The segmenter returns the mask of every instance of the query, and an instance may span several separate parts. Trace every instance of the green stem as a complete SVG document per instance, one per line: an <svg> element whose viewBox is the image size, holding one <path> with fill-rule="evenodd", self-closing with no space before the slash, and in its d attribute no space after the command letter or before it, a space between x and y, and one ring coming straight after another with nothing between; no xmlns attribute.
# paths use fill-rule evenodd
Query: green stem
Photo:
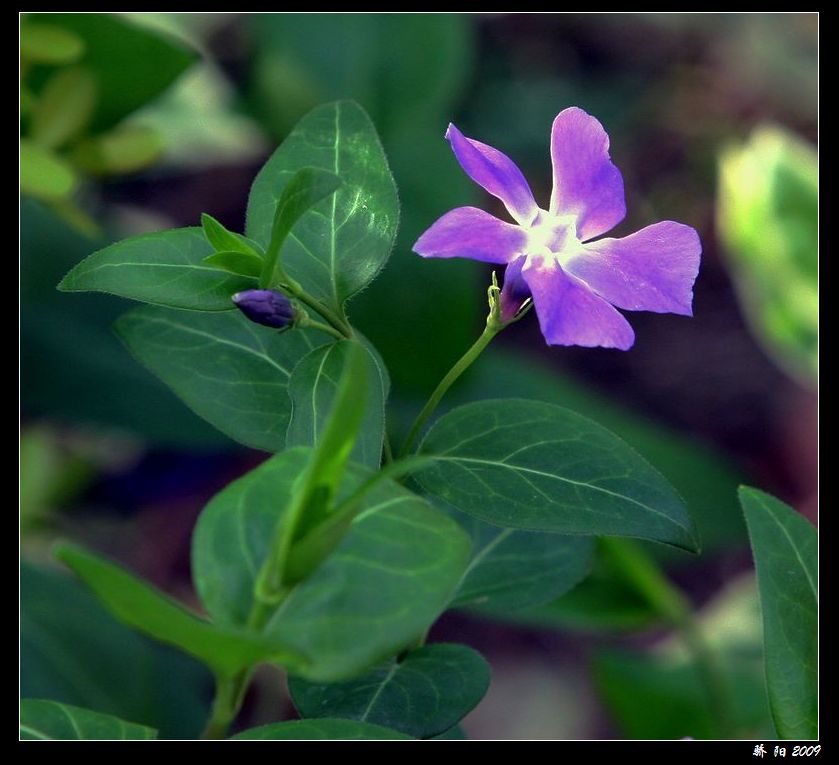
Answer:
<svg viewBox="0 0 839 765"><path fill-rule="evenodd" d="M298 285L284 281L281 287L285 291L318 313L338 332L342 338L352 339L354 336L354 332L351 326L335 312L323 305L316 299L304 291Z"/></svg>
<svg viewBox="0 0 839 765"><path fill-rule="evenodd" d="M476 359L503 327L488 321L486 327L480 337L471 347L455 364L440 382L413 423L399 454L399 458L406 456L412 447L423 427L431 416L442 399L451 386Z"/></svg>
<svg viewBox="0 0 839 765"><path fill-rule="evenodd" d="M221 739L225 737L230 726L238 714L251 678L253 667L241 671L232 677L216 677L216 687L214 699L209 719L202 734L202 739ZM254 601L247 619L247 628L256 631L262 630L270 615L275 611L279 604L268 604L254 597Z"/></svg>
<svg viewBox="0 0 839 765"><path fill-rule="evenodd" d="M299 324L300 328L309 328L318 330L326 333L339 340L345 340L345 335L329 325L311 319L307 319Z"/></svg>
<svg viewBox="0 0 839 765"><path fill-rule="evenodd" d="M201 737L205 739L217 740L225 737L230 726L239 711L250 676L249 671L243 671L233 677L216 677L216 691L210 716Z"/></svg>
<svg viewBox="0 0 839 765"><path fill-rule="evenodd" d="M688 600L667 578L655 561L631 540L602 538L600 542L602 549L608 554L610 562L622 573L640 595L673 627L678 631L685 645L694 657L698 674L705 689L708 704L722 738L733 737L732 721L732 706L729 689L714 649L708 642Z"/></svg>

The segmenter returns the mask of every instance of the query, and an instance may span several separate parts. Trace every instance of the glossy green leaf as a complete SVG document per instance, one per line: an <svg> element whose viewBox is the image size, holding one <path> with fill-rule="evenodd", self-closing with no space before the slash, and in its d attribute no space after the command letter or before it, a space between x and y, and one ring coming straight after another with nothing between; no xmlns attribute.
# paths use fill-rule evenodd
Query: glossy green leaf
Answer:
<svg viewBox="0 0 839 765"><path fill-rule="evenodd" d="M732 465L695 437L688 437L617 403L611 398L563 372L534 362L531 356L492 346L479 358L461 388L452 391L451 406L473 400L508 396L514 392L516 396L563 406L593 420L615 433L662 473L685 501L699 532L703 550L737 547L746 543L746 529L735 495L742 478ZM685 560L685 554L675 549L656 545L650 547L659 556L665 555L678 560Z"/></svg>
<svg viewBox="0 0 839 765"><path fill-rule="evenodd" d="M115 14L97 13L47 13L38 15L37 23L60 28L64 34L82 40L84 47L83 63L95 72L99 81L100 93L91 127L95 132L108 129L164 91L196 58L196 53L190 50L180 41L162 32L137 25Z"/></svg>
<svg viewBox="0 0 839 765"><path fill-rule="evenodd" d="M77 182L76 173L65 160L46 148L42 147L28 139L20 139L20 174L21 192L46 201L54 201L65 199L72 194Z"/></svg>
<svg viewBox="0 0 839 765"><path fill-rule="evenodd" d="M28 63L52 65L67 64L78 60L83 54L85 50L85 42L76 34L59 26L27 21L21 26L20 43L21 58Z"/></svg>
<svg viewBox="0 0 839 765"><path fill-rule="evenodd" d="M253 448L274 451L283 450L291 413L291 401L287 394L288 381L296 362L312 349L321 334L302 330L291 330L280 333L251 322L239 313L217 314L176 311L147 306L130 311L117 321L116 330L134 356L165 382L194 412L235 440Z"/></svg>
<svg viewBox="0 0 839 765"><path fill-rule="evenodd" d="M720 183L717 218L721 236L742 304L759 339L782 367L812 385L816 378L818 362L818 162L815 148L778 127L760 126L743 146L727 148L720 157Z"/></svg>
<svg viewBox="0 0 839 765"><path fill-rule="evenodd" d="M95 75L83 65L59 70L53 74L43 87L31 111L30 135L32 139L41 145L53 149L58 148L78 135L89 122L94 109L97 90Z"/></svg>
<svg viewBox="0 0 839 765"><path fill-rule="evenodd" d="M818 738L818 625L817 556L818 542L816 529L792 508L769 495L750 487L741 487L740 496L748 527L757 572L763 625L766 679L770 705L778 734L781 738L800 739Z"/></svg>
<svg viewBox="0 0 839 765"><path fill-rule="evenodd" d="M246 253L238 251L219 251L204 258L203 262L215 268L244 277L258 278L262 271L264 263L261 257L254 253Z"/></svg>
<svg viewBox="0 0 839 765"><path fill-rule="evenodd" d="M61 291L99 291L158 305L209 312L234 310L231 294L254 286L253 280L226 274L204 263L203 259L212 252L200 228L190 227L137 236L121 241L95 252L72 269L58 285Z"/></svg>
<svg viewBox="0 0 839 765"><path fill-rule="evenodd" d="M282 254L281 250L292 229L301 217L320 202L331 196L342 184L341 178L331 172L313 167L304 167L296 172L285 185L276 204L269 242L266 248L266 263L260 282L261 286L266 287L278 286L281 282L277 265Z"/></svg>
<svg viewBox="0 0 839 765"><path fill-rule="evenodd" d="M339 719L320 719L316 720L302 720L271 724L249 729L231 737L235 740L368 740L393 739L410 739L411 737L378 725Z"/></svg>
<svg viewBox="0 0 839 765"><path fill-rule="evenodd" d="M365 509L357 516L337 550L305 581L297 585L268 623L264 632L306 655L311 665L296 673L312 680L330 682L356 674L396 653L420 635L447 605L467 564L469 549L468 538L456 523L407 490L389 481L372 490L365 499ZM197 524L193 540L193 579L203 603L214 619L229 625L243 625L253 605L253 590L283 509L288 507L295 481L308 466L311 450L298 448L278 454L223 490L206 507ZM348 479L338 500L353 490L369 474L358 467Z"/></svg>
<svg viewBox="0 0 839 765"><path fill-rule="evenodd" d="M155 162L162 156L164 148L162 137L154 129L138 125L128 125L115 128L110 131L85 140L79 143L72 152L72 158L79 166L91 174L104 176L134 173L144 169Z"/></svg>
<svg viewBox="0 0 839 765"><path fill-rule="evenodd" d="M401 204L399 234L394 255L370 286L352 299L352 320L382 352L398 389L427 397L454 361L470 345L483 303L484 282L481 265L473 261L421 259L410 248L429 224L454 207L475 203L476 188L459 166L443 136L446 124L461 106L464 90L473 80L474 25L468 16L455 14L330 14L320 16L257 14L247 18L254 42L249 99L250 109L276 139L284 138L303 114L325 100L354 99L368 112L380 135L398 187ZM391 318L399 315L398 326Z"/></svg>
<svg viewBox="0 0 839 765"><path fill-rule="evenodd" d="M452 511L455 518L468 532L472 540L472 556L453 603L454 606L493 611L517 610L543 604L572 589L587 575L591 567L595 541L587 537L550 534L496 526L456 511Z"/></svg>
<svg viewBox="0 0 839 765"><path fill-rule="evenodd" d="M419 453L436 457L432 465L420 470L415 478L427 492L480 519L501 526L573 534L641 537L696 551L695 529L679 496L659 473L619 438L597 424L569 410L539 402L511 399L479 402L457 408L439 419L424 439Z"/></svg>
<svg viewBox="0 0 839 765"><path fill-rule="evenodd" d="M292 414L286 441L288 446L315 446L320 443L326 423L336 397L341 374L347 365L351 345L349 341L340 341L312 350L294 368L288 384L288 392L292 402ZM351 457L355 462L376 469L381 462L384 427L384 411L385 381L382 376L383 371L374 357L365 348L364 355L367 371L367 395L364 404L356 402L354 406L362 408L364 415Z"/></svg>
<svg viewBox="0 0 839 765"><path fill-rule="evenodd" d="M239 234L227 230L223 225L210 215L203 213L201 217L202 229L207 240L216 251L222 252L227 251L237 252L247 255L259 256L258 245Z"/></svg>
<svg viewBox="0 0 839 765"><path fill-rule="evenodd" d="M25 740L145 740L157 738L157 732L152 728L125 721L119 718L77 707L52 701L29 699L23 699L21 703L20 726L20 739Z"/></svg>
<svg viewBox="0 0 839 765"><path fill-rule="evenodd" d="M170 647L146 638L122 624L107 612L78 580L62 571L37 567L24 561L21 567L20 590L20 690L23 697L48 699L91 709L156 728L162 738L194 738L199 735L208 715L212 675L202 664Z"/></svg>
<svg viewBox="0 0 839 765"><path fill-rule="evenodd" d="M72 545L64 544L56 549L55 555L88 585L111 613L126 624L162 642L173 645L201 660L219 674L228 676L261 661L299 662L300 656L280 645L277 638L218 628L187 610L183 606L115 564Z"/></svg>
<svg viewBox="0 0 839 765"><path fill-rule="evenodd" d="M247 216L247 235L265 246L271 238L278 203L286 186L299 169L314 167L336 174L344 182L339 190L307 212L294 227L283 248L282 261L285 271L325 305L340 312L345 301L368 284L384 265L390 253L396 232L398 217L396 190L376 131L366 113L354 102L343 101L320 106L305 116L263 167L251 188Z"/></svg>
<svg viewBox="0 0 839 765"><path fill-rule="evenodd" d="M488 689L490 678L490 667L479 654L467 646L441 643L423 646L360 677L341 683L325 685L312 683L293 677L289 679L289 689L299 713L305 718L338 717L376 724L401 731L417 738L429 738L449 730L479 703Z"/></svg>

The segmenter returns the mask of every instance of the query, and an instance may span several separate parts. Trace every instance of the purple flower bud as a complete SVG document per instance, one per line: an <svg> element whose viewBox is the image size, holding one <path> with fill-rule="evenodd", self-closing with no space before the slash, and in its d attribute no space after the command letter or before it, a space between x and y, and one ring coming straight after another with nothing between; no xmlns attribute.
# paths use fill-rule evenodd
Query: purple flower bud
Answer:
<svg viewBox="0 0 839 765"><path fill-rule="evenodd" d="M252 289L233 294L232 300L244 315L253 322L277 329L287 327L293 324L295 317L295 310L287 296L278 291L263 289Z"/></svg>

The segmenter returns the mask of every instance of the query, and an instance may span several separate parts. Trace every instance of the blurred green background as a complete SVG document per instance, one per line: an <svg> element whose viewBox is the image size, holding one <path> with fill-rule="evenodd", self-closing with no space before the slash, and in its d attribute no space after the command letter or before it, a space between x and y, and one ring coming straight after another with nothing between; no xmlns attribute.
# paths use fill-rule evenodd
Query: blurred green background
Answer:
<svg viewBox="0 0 839 765"><path fill-rule="evenodd" d="M497 396L533 397L569 406L619 433L671 479L696 515L706 550L699 558L656 552L696 602L730 668L740 730L757 735L767 730L754 584L735 487L742 480L763 487L815 520L817 312L817 16L813 14L498 15L256 14L27 14L21 28L21 396L22 400L21 497L24 567L22 578L22 687L24 695L59 699L162 728L164 736L195 736L209 700L210 683L202 668L123 629L48 561L48 545L57 536L78 538L119 559L179 597L192 601L188 562L190 530L205 500L265 456L240 449L200 420L129 356L109 328L128 302L100 295L57 293L55 285L71 266L104 243L144 231L197 224L202 211L241 231L248 187L263 160L303 114L321 101L354 97L368 110L382 137L400 193L402 216L398 244L382 277L350 305L350 317L381 349L394 381L392 434L397 438L431 388L481 330L489 271L476 263L419 259L410 244L438 216L452 207L473 203L504 216L498 205L465 178L443 138L447 122L509 154L522 168L540 200L550 196L549 129L556 112L576 104L599 118L611 136L612 156L625 178L628 213L616 236L667 218L697 227L704 250L692 318L633 313L638 340L631 352L545 347L532 316L504 333L446 403ZM495 672L490 694L463 724L470 738L702 737L710 725L693 667L601 555L591 578L559 601L526 613L445 615L431 639L465 641L485 653ZM242 723L255 724L293 715L280 675L266 670L247 699Z"/></svg>

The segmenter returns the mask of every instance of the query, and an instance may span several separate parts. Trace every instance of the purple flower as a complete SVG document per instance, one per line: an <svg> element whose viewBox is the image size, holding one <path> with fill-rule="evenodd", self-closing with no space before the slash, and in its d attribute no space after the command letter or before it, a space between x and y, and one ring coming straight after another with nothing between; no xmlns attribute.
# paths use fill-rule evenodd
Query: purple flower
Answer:
<svg viewBox="0 0 839 765"><path fill-rule="evenodd" d="M252 289L233 294L232 300L243 314L253 322L266 326L279 329L293 325L295 317L295 310L287 296L278 291L263 289Z"/></svg>
<svg viewBox="0 0 839 765"><path fill-rule="evenodd" d="M462 168L478 184L502 201L517 224L507 223L475 207L459 207L443 215L414 244L413 250L423 257L463 257L507 266L501 298L502 319L509 322L528 298L532 298L543 334L548 344L615 347L626 351L635 342L633 329L616 308L692 315L692 289L698 270L702 247L695 229L672 221L658 222L622 239L598 238L620 223L626 213L622 176L609 157L609 139L600 122L577 107L564 109L553 121L551 137L553 188L548 209L539 208L521 171L507 156L490 146L468 138L450 123L446 135Z"/></svg>

